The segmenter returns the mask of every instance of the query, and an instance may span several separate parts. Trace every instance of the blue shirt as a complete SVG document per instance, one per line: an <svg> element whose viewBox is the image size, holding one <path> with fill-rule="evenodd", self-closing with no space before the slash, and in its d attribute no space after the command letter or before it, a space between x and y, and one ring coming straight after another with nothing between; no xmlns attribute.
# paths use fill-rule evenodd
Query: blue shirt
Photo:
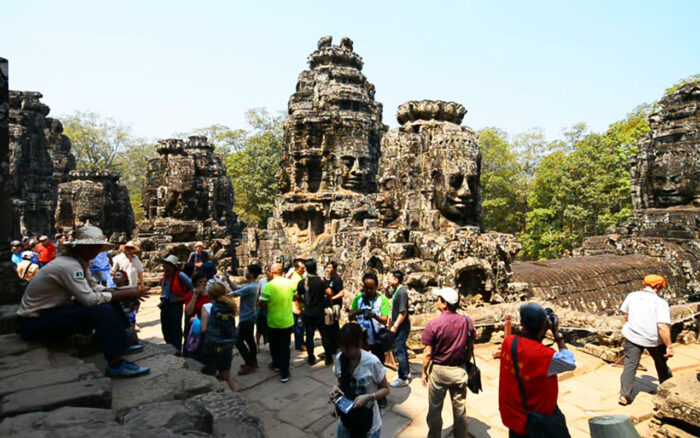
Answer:
<svg viewBox="0 0 700 438"><path fill-rule="evenodd" d="M242 287L231 293L232 296L238 296L241 298L240 303L240 308L239 323L253 320L255 317L255 304L258 288L258 284L254 282Z"/></svg>
<svg viewBox="0 0 700 438"><path fill-rule="evenodd" d="M11 260L14 264L18 264L22 262L21 253L18 254L12 253Z"/></svg>
<svg viewBox="0 0 700 438"><path fill-rule="evenodd" d="M548 377L550 377L558 374L576 369L575 359L573 354L569 349L564 349L556 352L555 353L550 363L548 371Z"/></svg>
<svg viewBox="0 0 700 438"><path fill-rule="evenodd" d="M162 282L162 287L161 298L173 302L179 297L173 293L170 288L169 281L167 275ZM193 286L190 279L184 272L180 271L178 277L184 292L186 293L193 290Z"/></svg>
<svg viewBox="0 0 700 438"><path fill-rule="evenodd" d="M93 272L105 271L109 271L111 268L108 255L112 251L103 251L98 254L94 259L90 261L89 269Z"/></svg>

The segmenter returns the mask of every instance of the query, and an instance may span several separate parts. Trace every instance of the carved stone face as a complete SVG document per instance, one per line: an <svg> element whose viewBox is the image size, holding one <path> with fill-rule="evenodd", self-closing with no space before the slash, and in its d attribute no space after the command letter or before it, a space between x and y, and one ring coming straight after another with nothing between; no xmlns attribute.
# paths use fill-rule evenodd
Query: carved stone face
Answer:
<svg viewBox="0 0 700 438"><path fill-rule="evenodd" d="M656 161L652 166L650 172L650 180L655 206L663 208L690 204L695 196L696 186L695 172L674 159Z"/></svg>
<svg viewBox="0 0 700 438"><path fill-rule="evenodd" d="M444 217L460 225L478 225L477 201L479 177L476 167L465 164L447 163L434 172L433 182L434 186L433 197L434 207L440 211Z"/></svg>
<svg viewBox="0 0 700 438"><path fill-rule="evenodd" d="M365 190L367 178L369 170L368 165L368 156L357 153L349 153L341 157L343 165L343 172L341 185L344 189L362 193Z"/></svg>
<svg viewBox="0 0 700 438"><path fill-rule="evenodd" d="M392 175L388 175L380 179L379 184L379 193L377 197L377 209L378 209L381 222L385 225L397 219L399 215L399 210L401 206L398 203L396 198L398 189L397 184L397 178Z"/></svg>

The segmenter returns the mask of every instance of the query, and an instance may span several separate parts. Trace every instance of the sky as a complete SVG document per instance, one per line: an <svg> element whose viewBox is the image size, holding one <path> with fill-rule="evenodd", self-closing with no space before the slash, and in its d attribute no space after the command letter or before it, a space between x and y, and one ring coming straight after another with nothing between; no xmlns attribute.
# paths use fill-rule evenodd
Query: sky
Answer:
<svg viewBox="0 0 700 438"><path fill-rule="evenodd" d="M308 68L307 59L321 36L333 35L335 45L346 35L365 62L364 73L376 87L376 99L384 105L384 123L396 127L396 107L407 100L426 99L454 100L468 109L463 124L479 129L493 125L513 135L540 126L550 140L560 137L564 129L583 121L594 131L602 131L638 106L659 99L672 84L700 71L700 1L397 1L160 1L62 1L0 0L0 56L10 60L10 89L40 91L53 116L91 110L131 126L134 134L155 140L215 123L245 129L245 111L262 106L272 112L285 111L300 72Z"/></svg>

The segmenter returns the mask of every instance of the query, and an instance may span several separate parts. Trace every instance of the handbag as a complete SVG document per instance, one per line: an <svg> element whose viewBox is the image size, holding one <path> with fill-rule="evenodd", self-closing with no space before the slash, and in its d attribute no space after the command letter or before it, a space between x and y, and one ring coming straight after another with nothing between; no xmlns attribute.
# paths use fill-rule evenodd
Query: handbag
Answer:
<svg viewBox="0 0 700 438"><path fill-rule="evenodd" d="M552 415L545 415L528 410L526 400L524 388L520 376L520 371L518 366L517 351L518 335L513 340L511 346L511 351L516 378L523 404L524 409L526 413L529 436L535 438L570 438L570 434L567 427L565 417L557 405Z"/></svg>
<svg viewBox="0 0 700 438"><path fill-rule="evenodd" d="M476 364L475 354L472 354L472 362L467 361L465 366L468 378L467 385L468 389L473 393L477 394L483 390L480 370ZM465 315L465 319L467 323L467 331L470 332L473 327L473 323L469 317Z"/></svg>

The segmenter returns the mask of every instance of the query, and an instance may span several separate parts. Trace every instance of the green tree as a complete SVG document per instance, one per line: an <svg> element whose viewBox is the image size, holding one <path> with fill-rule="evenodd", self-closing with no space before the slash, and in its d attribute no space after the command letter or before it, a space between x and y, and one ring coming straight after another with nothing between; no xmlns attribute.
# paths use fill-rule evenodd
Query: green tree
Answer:
<svg viewBox="0 0 700 438"><path fill-rule="evenodd" d="M117 170L120 154L125 151L133 140L130 128L123 124L111 118L106 118L94 112L83 112L77 111L71 114L59 117L64 127L64 134L71 139L73 152L76 157L76 165L79 170Z"/></svg>
<svg viewBox="0 0 700 438"><path fill-rule="evenodd" d="M235 203L234 212L245 222L257 222L263 226L272 213L275 198L279 195L278 175L280 170L280 161L282 149L283 125L283 117L279 115L275 116L262 109L250 109L246 114L246 119L251 130L246 133L242 149L229 155L225 160L228 172L233 184L235 196Z"/></svg>
<svg viewBox="0 0 700 438"><path fill-rule="evenodd" d="M177 133L174 137L185 139L190 136L206 136L209 142L215 146L215 151L225 157L233 153L239 152L245 147L245 140L247 136L247 132L243 129L232 129L227 126L220 124L215 124L207 127L197 128L187 133Z"/></svg>
<svg viewBox="0 0 700 438"><path fill-rule="evenodd" d="M517 234L523 231L525 225L526 203L526 178L518 162L518 156L514 151L512 145L507 142L507 133L496 128L489 127L482 129L479 133L481 152L481 188L482 210L482 222L484 229L507 233Z"/></svg>

